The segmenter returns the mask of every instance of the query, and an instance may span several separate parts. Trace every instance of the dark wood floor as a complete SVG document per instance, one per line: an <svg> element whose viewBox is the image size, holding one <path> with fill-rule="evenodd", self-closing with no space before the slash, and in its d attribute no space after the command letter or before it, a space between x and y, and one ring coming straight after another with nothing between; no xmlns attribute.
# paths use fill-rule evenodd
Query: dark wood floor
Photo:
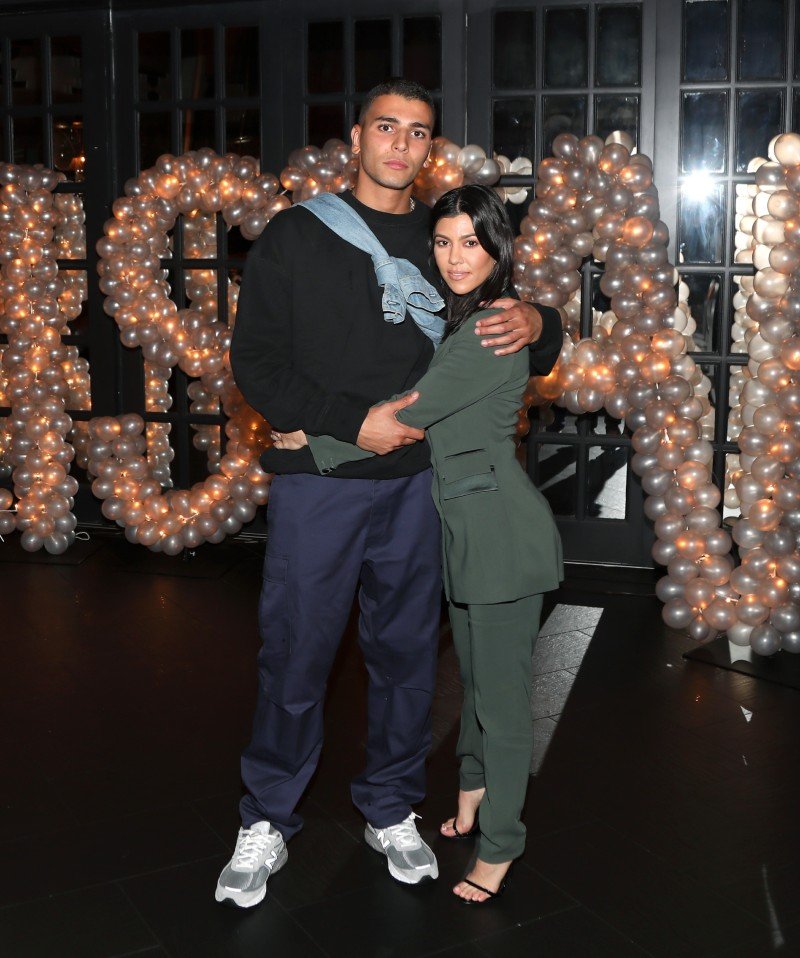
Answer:
<svg viewBox="0 0 800 958"><path fill-rule="evenodd" d="M536 751L527 807L528 847L504 898L489 908L465 909L449 891L468 865L472 845L437 839L437 825L454 807L456 772L453 755L460 691L449 636L444 626L428 798L421 808L421 830L440 858L441 879L414 889L395 884L362 839L362 823L349 802L347 783L360 765L364 728L364 676L350 629L332 680L325 755L303 806L307 828L291 843L289 864L270 884L267 900L252 912L236 912L213 902L215 878L230 852L237 828L238 754L247 736L255 692L255 607L261 564L254 546L207 547L191 562L154 556L108 540L82 545L64 564L30 560L13 540L0 545L3 746L0 788L0 955L16 958L95 958L126 955L393 958L418 956L576 958L800 956L800 692L682 659L690 641L663 628L652 595L621 595L626 583L571 581L554 597L534 662Z"/></svg>

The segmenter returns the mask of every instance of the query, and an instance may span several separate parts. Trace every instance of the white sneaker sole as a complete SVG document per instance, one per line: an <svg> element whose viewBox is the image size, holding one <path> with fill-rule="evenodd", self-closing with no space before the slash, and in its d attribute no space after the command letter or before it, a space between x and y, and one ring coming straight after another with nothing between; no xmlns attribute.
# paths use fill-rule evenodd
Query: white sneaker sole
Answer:
<svg viewBox="0 0 800 958"><path fill-rule="evenodd" d="M365 840L371 848L386 858L390 875L399 882L406 884L417 884L426 880L433 880L438 878L438 864L435 859L431 866L425 869L410 873L399 869L389 858L379 840L372 832L368 826L365 830Z"/></svg>
<svg viewBox="0 0 800 958"><path fill-rule="evenodd" d="M254 891L244 892L224 887L218 883L215 893L215 901L222 903L230 903L240 908L250 908L260 903L265 898L267 881ZM268 875L267 880L274 874L281 869L288 859L288 851L284 845Z"/></svg>

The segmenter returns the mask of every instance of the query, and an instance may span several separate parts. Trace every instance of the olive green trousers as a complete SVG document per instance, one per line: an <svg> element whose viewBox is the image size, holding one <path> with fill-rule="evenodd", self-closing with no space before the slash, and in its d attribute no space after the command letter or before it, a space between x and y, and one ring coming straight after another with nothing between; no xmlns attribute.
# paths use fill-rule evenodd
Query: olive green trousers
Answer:
<svg viewBox="0 0 800 958"><path fill-rule="evenodd" d="M458 657L464 693L457 753L460 763L460 789L465 790L486 789L479 811L480 836L477 857L492 864L509 861L522 854L525 844L525 828L520 819L529 778L533 744L531 704L532 656L539 629L543 595L537 594L506 603L461 605L451 602L449 611L455 648Z"/></svg>

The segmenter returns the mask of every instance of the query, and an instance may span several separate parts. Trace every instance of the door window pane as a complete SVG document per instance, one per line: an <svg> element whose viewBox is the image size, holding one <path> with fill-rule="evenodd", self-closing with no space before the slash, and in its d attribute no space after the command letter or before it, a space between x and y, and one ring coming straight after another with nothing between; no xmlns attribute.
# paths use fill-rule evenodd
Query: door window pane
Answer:
<svg viewBox="0 0 800 958"><path fill-rule="evenodd" d="M441 17L424 17L406 18L403 22L403 75L420 83L428 90L441 89Z"/></svg>
<svg viewBox="0 0 800 958"><path fill-rule="evenodd" d="M739 90L737 94L737 147L736 172L745 172L748 164L753 157L760 156L766 157L769 141L783 129L783 92L779 90Z"/></svg>
<svg viewBox="0 0 800 958"><path fill-rule="evenodd" d="M626 499L628 446L604 446L589 446L585 488L586 518L624 520L626 515Z"/></svg>
<svg viewBox="0 0 800 958"><path fill-rule="evenodd" d="M679 252L679 261L690 263L721 263L724 258L725 203L725 185L711 180L703 170L682 179L680 186Z"/></svg>
<svg viewBox="0 0 800 958"><path fill-rule="evenodd" d="M368 20L355 22L355 90L365 92L391 75L391 20Z"/></svg>
<svg viewBox="0 0 800 958"><path fill-rule="evenodd" d="M621 130L630 134L636 144L638 143L639 129L639 97L622 95L597 95L595 99L595 112L594 131L604 140L612 131Z"/></svg>
<svg viewBox="0 0 800 958"><path fill-rule="evenodd" d="M249 110L229 110L226 115L226 151L260 158L260 115L257 109Z"/></svg>
<svg viewBox="0 0 800 958"><path fill-rule="evenodd" d="M587 16L585 8L563 10L555 9L547 10L545 16L545 87L582 87L587 85Z"/></svg>
<svg viewBox="0 0 800 958"><path fill-rule="evenodd" d="M194 100L212 98L215 92L214 49L214 36L212 28L181 30L181 75L182 81L181 98Z"/></svg>
<svg viewBox="0 0 800 958"><path fill-rule="evenodd" d="M581 138L586 134L586 122L587 100L586 96L543 96L543 157L549 157L552 152L552 143L556 136L564 132L570 132Z"/></svg>
<svg viewBox="0 0 800 958"><path fill-rule="evenodd" d="M641 7L629 5L599 7L597 15L596 52L596 83L600 85L623 86L639 85L640 72L641 20Z"/></svg>
<svg viewBox="0 0 800 958"><path fill-rule="evenodd" d="M339 92L344 90L344 27L341 21L331 22L309 23L307 39L307 78L308 92L313 94Z"/></svg>
<svg viewBox="0 0 800 958"><path fill-rule="evenodd" d="M218 148L215 130L215 110L198 110L190 108L183 111L182 147L183 151L194 150L204 147L214 149Z"/></svg>
<svg viewBox="0 0 800 958"><path fill-rule="evenodd" d="M138 35L139 98L145 101L157 101L171 98L170 34L166 32L145 32Z"/></svg>
<svg viewBox="0 0 800 958"><path fill-rule="evenodd" d="M522 155L532 160L534 153L535 100L528 98L495 100L493 110L493 150L497 153L513 159Z"/></svg>
<svg viewBox="0 0 800 958"><path fill-rule="evenodd" d="M54 168L64 172L69 180L78 181L84 178L86 160L83 139L83 125L82 120L77 118L73 119L59 117L53 120L52 143L53 154L52 161Z"/></svg>
<svg viewBox="0 0 800 958"><path fill-rule="evenodd" d="M690 82L699 82L725 80L729 77L729 44L728 40L729 18L729 0L688 0L684 4L683 37L683 80Z"/></svg>
<svg viewBox="0 0 800 958"><path fill-rule="evenodd" d="M345 137L345 130L344 107L340 104L313 104L308 106L307 123L307 142L321 147L328 139Z"/></svg>
<svg viewBox="0 0 800 958"><path fill-rule="evenodd" d="M40 163L45 160L44 149L43 124L41 117L15 117L13 121L13 133L14 139L13 162L19 164L29 164Z"/></svg>
<svg viewBox="0 0 800 958"><path fill-rule="evenodd" d="M82 82L81 41L80 37L52 37L51 42L51 82L52 102L57 103L81 101L82 96Z"/></svg>
<svg viewBox="0 0 800 958"><path fill-rule="evenodd" d="M494 14L493 59L493 82L496 89L510 88L525 89L532 89L536 83L535 42L535 14L531 11L517 10L515 11L499 11Z"/></svg>
<svg viewBox="0 0 800 958"><path fill-rule="evenodd" d="M536 450L533 481L549 503L554 515L574 517L576 504L576 472L578 447L574 445L560 446L548 443L537 445Z"/></svg>
<svg viewBox="0 0 800 958"><path fill-rule="evenodd" d="M739 78L745 80L784 79L786 70L785 63L785 41L786 25L785 0L740 0L739 9L738 38Z"/></svg>
<svg viewBox="0 0 800 958"><path fill-rule="evenodd" d="M727 93L723 92L710 92L696 93L683 93L682 102L681 141L681 170L685 173L701 170L713 172L724 172L726 164Z"/></svg>
<svg viewBox="0 0 800 958"><path fill-rule="evenodd" d="M692 351L709 352L719 352L721 343L721 275L712 273L688 273L681 276L689 289L689 306L697 328L693 335L694 347Z"/></svg>
<svg viewBox="0 0 800 958"><path fill-rule="evenodd" d="M170 114L166 112L142 113L139 118L139 149L140 157L139 170L152 166L157 158L164 153L173 152Z"/></svg>
<svg viewBox="0 0 800 958"><path fill-rule="evenodd" d="M39 39L27 40L23 39L11 40L10 50L11 54L10 58L11 72L12 98L14 105L29 105L42 103L42 74L41 43Z"/></svg>
<svg viewBox="0 0 800 958"><path fill-rule="evenodd" d="M230 27L225 30L225 87L227 96L243 97L258 96L260 91L259 84L259 34L257 25L243 27Z"/></svg>

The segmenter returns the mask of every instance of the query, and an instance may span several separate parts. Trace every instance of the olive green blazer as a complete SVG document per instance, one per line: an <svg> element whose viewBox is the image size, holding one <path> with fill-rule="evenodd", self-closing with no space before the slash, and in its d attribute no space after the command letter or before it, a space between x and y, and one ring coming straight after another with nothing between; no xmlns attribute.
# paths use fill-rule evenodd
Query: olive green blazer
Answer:
<svg viewBox="0 0 800 958"><path fill-rule="evenodd" d="M529 374L528 349L500 357L484 346L474 331L476 321L498 311L489 309L477 312L438 347L428 371L413 388L421 394L415 403L398 413L399 421L425 430L431 448L434 477L432 494L442 522L444 585L449 599L461 603L476 604L501 603L556 588L563 576L561 542L549 505L516 460L515 449L517 414ZM356 446L326 436L308 437L311 450L322 475L344 462L372 455Z"/></svg>

